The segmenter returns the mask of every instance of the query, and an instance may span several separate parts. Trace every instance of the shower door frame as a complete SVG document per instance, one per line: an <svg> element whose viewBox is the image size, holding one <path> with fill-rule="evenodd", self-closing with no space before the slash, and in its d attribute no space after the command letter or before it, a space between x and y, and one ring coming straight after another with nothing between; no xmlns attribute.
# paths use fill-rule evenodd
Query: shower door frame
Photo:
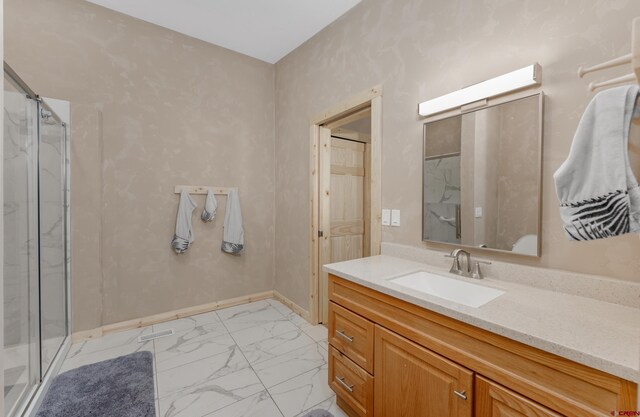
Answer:
<svg viewBox="0 0 640 417"><path fill-rule="evenodd" d="M70 238L68 230L70 226L68 192L69 188L68 175L69 170L68 147L68 138L69 134L67 125L57 113L47 104L46 99L39 97L38 102L38 175L40 171L40 162L42 138L42 127L43 113L48 112L50 117L54 118L59 122L64 135L61 145L61 179L60 183L62 187L62 215L64 222L62 233L63 241L63 265L62 270L64 285L65 303L64 307L65 329L65 333L63 339L52 358L51 362L47 365L46 369L42 369L42 363L43 359L42 350L43 340L42 309L43 305L42 288L42 270L39 275L40 279L40 301L39 305L40 311L40 342L41 380L53 366L53 361L59 354L66 340L70 335L70 308L69 304L70 296L70 280L68 243ZM39 265L42 265L41 251L39 251L40 259ZM41 207L41 203L39 198L38 203L39 210ZM40 198L40 180L38 193Z"/></svg>
<svg viewBox="0 0 640 417"><path fill-rule="evenodd" d="M27 329L30 338L33 331L36 335L34 340L28 340L28 347L27 378L30 385L32 373L38 376L33 386L25 388L9 411L9 415L16 416L22 416L25 408L36 394L41 383L42 370L41 363L40 311L39 292L40 269L39 236L39 204L38 179L39 127L39 105L33 91L5 64L5 76L25 95L25 99L33 104L33 119L28 121L33 131L33 143L31 144L32 152L27 158L30 165L27 169L34 179L32 184L35 188L27 190L28 198L33 198L33 207L27 207L28 211L34 211L35 216L34 221L35 230L33 234L29 234L28 239L34 238L33 248L34 252L34 260L29 260L29 273L34 272L36 282L32 282L29 275L27 284L28 320L31 323L33 316L38 321ZM35 344L36 358L31 358L31 343ZM4 125L3 127L3 148L4 146ZM37 294L32 298L32 294L35 290ZM0 412L4 413L4 400L3 407ZM4 321L1 330L4 332ZM4 364L1 371L5 372ZM5 199L3 190L3 205ZM4 167L3 169L3 182L4 180ZM3 276L3 286L5 277ZM2 348L5 349L4 342ZM31 287L35 284L35 288Z"/></svg>
<svg viewBox="0 0 640 417"><path fill-rule="evenodd" d="M38 355L37 367L38 381L21 400L22 404L17 404L13 411L12 417L29 417L35 415L53 379L58 373L71 345L71 331L72 327L71 316L71 233L70 182L71 178L70 165L70 136L69 125L63 121L49 105L26 84L8 64L4 62L4 73L25 92L28 98L36 102L37 132L36 130L35 147L36 151L34 171L39 177L40 165L40 127L42 111L48 111L63 127L64 137L62 141L62 178L63 194L62 209L64 221L63 234L64 244L63 251L64 255L63 268L64 281L66 330L63 340L47 369L42 368L42 324L41 309L42 305L41 286L40 232L40 203L39 180L36 192L36 206L38 222L37 233L38 291L38 299L36 312L38 331L36 343Z"/></svg>

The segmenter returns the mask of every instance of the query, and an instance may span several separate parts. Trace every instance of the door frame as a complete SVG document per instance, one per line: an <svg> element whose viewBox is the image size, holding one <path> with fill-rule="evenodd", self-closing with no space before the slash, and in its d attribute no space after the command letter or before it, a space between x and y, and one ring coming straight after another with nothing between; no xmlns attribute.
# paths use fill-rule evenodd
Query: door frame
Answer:
<svg viewBox="0 0 640 417"><path fill-rule="evenodd" d="M370 198L370 227L369 256L380 255L381 229L382 153L382 85L377 85L353 96L346 100L324 111L311 119L310 128L310 235L309 243L310 249L309 298L309 319L313 325L320 322L320 282L321 266L319 262L320 239L329 239L328 234L320 238L318 234L322 221L320 217L320 161L321 147L319 133L320 126L342 118L348 115L368 107L371 109L370 172L369 182Z"/></svg>

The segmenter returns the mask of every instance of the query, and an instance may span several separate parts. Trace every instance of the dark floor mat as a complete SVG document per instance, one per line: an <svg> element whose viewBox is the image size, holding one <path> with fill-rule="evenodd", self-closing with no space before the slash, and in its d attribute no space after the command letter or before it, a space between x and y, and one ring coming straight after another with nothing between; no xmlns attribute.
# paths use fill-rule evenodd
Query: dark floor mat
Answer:
<svg viewBox="0 0 640 417"><path fill-rule="evenodd" d="M63 373L55 378L38 412L36 417L155 417L153 357L151 352L139 352L109 360L88 365Z"/></svg>

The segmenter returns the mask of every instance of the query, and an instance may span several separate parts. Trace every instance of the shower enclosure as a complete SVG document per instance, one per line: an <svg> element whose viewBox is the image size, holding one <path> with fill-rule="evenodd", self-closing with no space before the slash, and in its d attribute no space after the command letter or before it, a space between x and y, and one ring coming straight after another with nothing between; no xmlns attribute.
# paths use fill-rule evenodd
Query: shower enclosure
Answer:
<svg viewBox="0 0 640 417"><path fill-rule="evenodd" d="M68 268L68 185L67 128L57 115L5 63L4 92L3 180L4 259L3 272L4 298L4 380L5 416L16 417L22 415L37 391L69 334L68 292L69 273Z"/></svg>

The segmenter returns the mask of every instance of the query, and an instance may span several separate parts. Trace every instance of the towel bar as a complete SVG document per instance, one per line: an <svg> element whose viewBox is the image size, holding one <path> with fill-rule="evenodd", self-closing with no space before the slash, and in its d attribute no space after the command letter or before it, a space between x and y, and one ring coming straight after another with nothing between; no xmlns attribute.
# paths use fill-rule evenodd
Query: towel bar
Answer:
<svg viewBox="0 0 640 417"><path fill-rule="evenodd" d="M209 189L213 190L214 194L221 195L229 195L229 190L234 187L202 186L177 185L174 188L174 194L181 194L182 189L186 189L189 194L207 194Z"/></svg>

